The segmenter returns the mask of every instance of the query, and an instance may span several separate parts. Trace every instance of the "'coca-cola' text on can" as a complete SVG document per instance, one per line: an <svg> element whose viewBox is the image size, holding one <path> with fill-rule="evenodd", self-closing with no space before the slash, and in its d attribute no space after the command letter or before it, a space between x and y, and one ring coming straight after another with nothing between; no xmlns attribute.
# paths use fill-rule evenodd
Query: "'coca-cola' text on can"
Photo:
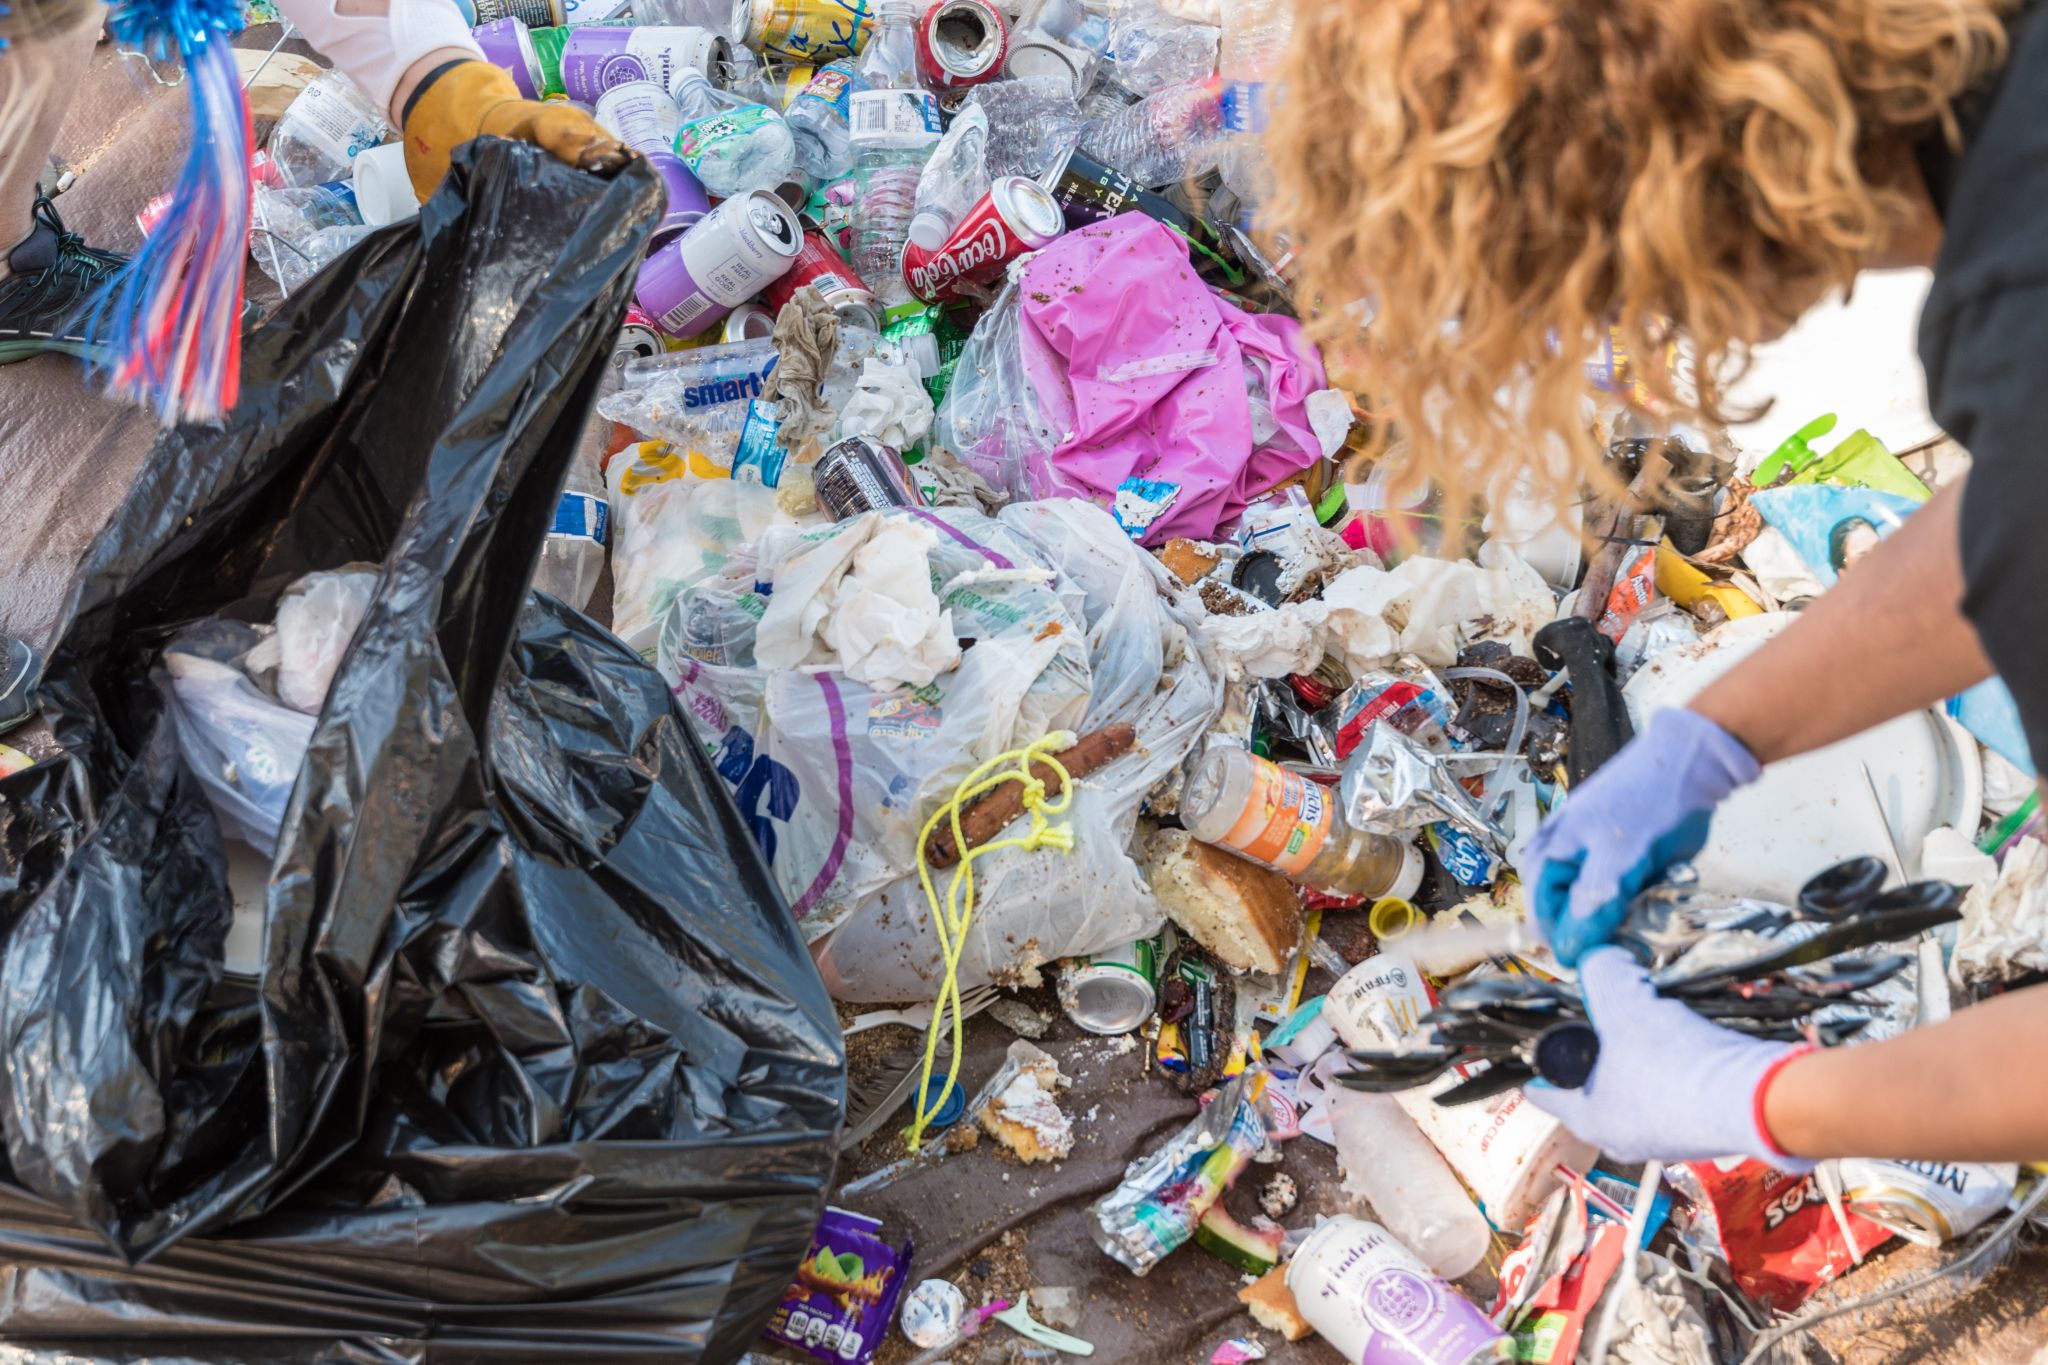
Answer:
<svg viewBox="0 0 2048 1365"><path fill-rule="evenodd" d="M1058 205L1044 188L1026 177L1000 177L937 250L927 250L912 243L906 245L902 259L904 280L914 294L927 303L953 296L963 283L986 286L998 279L1007 263L1026 252L1043 247L1060 236L1066 228Z"/></svg>
<svg viewBox="0 0 2048 1365"><path fill-rule="evenodd" d="M670 336L690 337L702 332L789 270L801 247L802 233L798 216L773 193L759 190L727 199L674 240L654 251L643 264L636 285L636 299Z"/></svg>
<svg viewBox="0 0 2048 1365"><path fill-rule="evenodd" d="M790 270L762 290L763 302L777 313L792 299L799 288L811 285L842 317L842 321L856 321L875 331L872 294L853 269L823 234L814 229L804 233L802 247ZM857 315L864 309L866 313L865 322Z"/></svg>
<svg viewBox="0 0 2048 1365"><path fill-rule="evenodd" d="M963 87L992 79L1000 73L1008 45L1008 28L1003 14L991 0L936 0L925 12L917 27L919 65L929 84L940 89Z"/></svg>

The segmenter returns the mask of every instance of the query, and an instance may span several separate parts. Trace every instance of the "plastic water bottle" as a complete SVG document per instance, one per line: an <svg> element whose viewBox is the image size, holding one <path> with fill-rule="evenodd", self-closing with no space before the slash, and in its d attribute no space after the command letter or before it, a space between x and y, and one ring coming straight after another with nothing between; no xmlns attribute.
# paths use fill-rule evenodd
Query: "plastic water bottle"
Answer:
<svg viewBox="0 0 2048 1365"><path fill-rule="evenodd" d="M1486 1221L1447 1164L1406 1111L1392 1096L1332 1087L1330 1108L1339 1165L1345 1176L1344 1193L1369 1202L1372 1216L1441 1278L1455 1281L1483 1261L1491 1242Z"/></svg>
<svg viewBox="0 0 2048 1365"><path fill-rule="evenodd" d="M1080 106L1062 82L1043 78L1027 78L990 82L973 88L968 103L985 111L990 131L986 165L991 177L1018 175L1036 178L1073 149L1085 122Z"/></svg>
<svg viewBox="0 0 2048 1365"><path fill-rule="evenodd" d="M351 188L346 182L281 189L257 185L252 203L250 253L260 269L289 294L374 229L363 226Z"/></svg>
<svg viewBox="0 0 2048 1365"><path fill-rule="evenodd" d="M354 82L338 71L329 70L315 77L288 106L272 134L268 151L278 180L286 186L307 187L348 179L355 155L383 142L392 129L386 119Z"/></svg>
<svg viewBox="0 0 2048 1365"><path fill-rule="evenodd" d="M1109 30L1116 82L1140 96L1182 83L1208 79L1216 73L1221 30L1212 26L1186 22L1166 12L1155 0L1127 0L1114 14Z"/></svg>
<svg viewBox="0 0 2048 1365"><path fill-rule="evenodd" d="M1143 186L1152 187L1177 183L1185 179L1195 156L1210 147L1224 132L1224 119L1217 91L1210 82L1196 82L1166 88L1084 129L1081 140L1082 151L1110 168L1122 171Z"/></svg>
<svg viewBox="0 0 2048 1365"><path fill-rule="evenodd" d="M854 268L885 307L908 301L910 294L902 278L901 256L913 215L920 173L941 135L936 96L924 85L919 66L915 27L919 12L913 0L883 0L877 25L861 53L857 70L867 87L852 96L850 121L860 199L855 207Z"/></svg>
<svg viewBox="0 0 2048 1365"><path fill-rule="evenodd" d="M974 205L989 191L993 182L985 164L989 132L986 111L972 104L958 113L922 170L915 198L915 211L908 230L909 239L926 250L937 250Z"/></svg>
<svg viewBox="0 0 2048 1365"><path fill-rule="evenodd" d="M710 195L721 200L756 190L774 190L788 179L795 165L795 143L791 130L777 111L716 87L695 68L683 68L674 75L673 94L684 121L675 141L675 151Z"/></svg>
<svg viewBox="0 0 2048 1365"><path fill-rule="evenodd" d="M795 139L797 156L805 171L822 182L844 177L853 166L854 155L850 127L850 114L853 98L866 87L852 59L846 57L821 66L784 112Z"/></svg>
<svg viewBox="0 0 2048 1365"><path fill-rule="evenodd" d="M534 573L532 588L552 595L579 611L585 609L595 592L606 559L609 540L610 507L598 461L607 424L590 423L583 434ZM602 381L608 386L617 383L614 370Z"/></svg>
<svg viewBox="0 0 2048 1365"><path fill-rule="evenodd" d="M1220 162L1225 183L1244 200L1254 204L1263 200L1270 177L1254 136L1266 130L1273 82L1277 79L1281 58L1291 32L1292 13L1287 0L1242 0L1225 8L1218 68L1223 84L1221 100L1226 128L1235 135Z"/></svg>

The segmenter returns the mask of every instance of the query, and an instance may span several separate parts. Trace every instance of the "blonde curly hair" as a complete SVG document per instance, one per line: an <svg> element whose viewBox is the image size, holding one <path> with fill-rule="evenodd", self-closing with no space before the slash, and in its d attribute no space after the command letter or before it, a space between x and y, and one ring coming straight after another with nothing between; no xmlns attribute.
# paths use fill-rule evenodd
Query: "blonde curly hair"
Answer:
<svg viewBox="0 0 2048 1365"><path fill-rule="evenodd" d="M1525 473L1558 501L1607 482L1585 418L1586 362L1611 340L1618 352L1652 357L1682 337L1690 359L1684 379L1652 366L1639 378L1670 416L1719 424L1728 381L1746 361L1748 344L1780 330L1881 251L1911 214L1913 140L1943 130L1953 140L1955 100L2004 58L2006 0L1300 0L1266 148L1275 180L1269 223L1291 239L1298 296L1334 373L1374 412L1380 448L1394 432L1451 497L1499 492L1501 477Z"/></svg>

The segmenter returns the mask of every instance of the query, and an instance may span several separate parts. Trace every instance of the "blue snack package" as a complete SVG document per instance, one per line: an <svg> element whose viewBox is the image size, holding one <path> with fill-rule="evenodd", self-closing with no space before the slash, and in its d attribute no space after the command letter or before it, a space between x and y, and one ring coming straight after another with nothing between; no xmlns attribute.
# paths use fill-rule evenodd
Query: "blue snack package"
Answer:
<svg viewBox="0 0 2048 1365"><path fill-rule="evenodd" d="M800 1350L816 1359L846 1365L867 1365L888 1333L913 1255L912 1241L907 1238L900 1248L891 1248L880 1234L882 1224L877 1219L829 1206L819 1220L802 1266L773 1311L762 1333L766 1339Z"/></svg>

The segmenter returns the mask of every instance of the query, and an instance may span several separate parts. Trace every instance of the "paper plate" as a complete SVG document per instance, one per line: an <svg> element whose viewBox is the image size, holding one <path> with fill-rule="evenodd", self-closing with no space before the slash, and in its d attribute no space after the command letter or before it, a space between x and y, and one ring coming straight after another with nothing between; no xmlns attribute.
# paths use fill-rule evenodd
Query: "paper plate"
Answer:
<svg viewBox="0 0 2048 1365"><path fill-rule="evenodd" d="M1734 793L1716 812L1709 842L1694 863L1705 888L1789 902L1807 878L1836 861L1866 853L1889 858L1885 833L1861 770L1867 763L1909 877L1916 876L1920 846L1930 831L1947 824L1974 835L1982 813L1983 775L1976 743L1943 714L1930 709L1899 717L1821 750L1767 766L1759 781ZM1630 679L1623 693L1638 732L1653 711L1684 704L1796 617L1791 613L1772 613L1729 622L1697 642L1660 654ZM1825 679L1809 696L1784 698L1787 706L1824 705Z"/></svg>

